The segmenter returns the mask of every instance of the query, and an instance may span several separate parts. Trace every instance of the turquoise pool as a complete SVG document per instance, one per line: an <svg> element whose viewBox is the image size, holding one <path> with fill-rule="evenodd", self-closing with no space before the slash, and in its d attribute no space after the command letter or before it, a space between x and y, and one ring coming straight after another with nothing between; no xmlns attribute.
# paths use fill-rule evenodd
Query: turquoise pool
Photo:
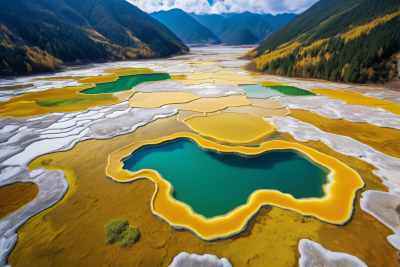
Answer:
<svg viewBox="0 0 400 267"><path fill-rule="evenodd" d="M128 76L121 76L117 81L113 82L96 84L96 87L88 89L81 91L81 93L88 94L92 94L113 93L132 89L136 85L146 82L151 82L158 81L167 80L171 78L169 74L163 73L155 73L153 74L144 74Z"/></svg>
<svg viewBox="0 0 400 267"><path fill-rule="evenodd" d="M194 211L208 218L225 214L239 206L246 203L250 194L259 189L274 189L291 195L297 199L314 197L319 198L324 196L323 186L327 181L328 170L321 166L311 162L308 158L290 150L270 152L254 157L244 157L234 154L219 154L213 151L205 151L198 147L196 143L184 138L173 141L168 141L158 145L151 145L145 146L136 151L128 158L124 159L124 169L134 172L144 169L152 169L157 171L174 186L173 197L191 206Z"/></svg>
<svg viewBox="0 0 400 267"><path fill-rule="evenodd" d="M254 84L256 85L240 85L240 87L246 91L246 96L249 97L262 98L266 98L274 96L291 95L291 96L308 95L315 95L315 93L301 89L291 86L263 86L259 84Z"/></svg>

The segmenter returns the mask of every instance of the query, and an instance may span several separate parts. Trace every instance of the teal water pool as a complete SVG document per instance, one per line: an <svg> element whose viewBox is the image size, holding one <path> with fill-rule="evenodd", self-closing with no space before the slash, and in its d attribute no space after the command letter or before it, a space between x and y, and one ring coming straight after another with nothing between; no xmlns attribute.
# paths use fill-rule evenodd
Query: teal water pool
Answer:
<svg viewBox="0 0 400 267"><path fill-rule="evenodd" d="M81 91L81 93L88 94L92 94L113 93L132 89L136 85L146 82L153 82L158 81L167 80L171 78L169 74L163 73L155 73L153 74L144 74L128 76L121 76L117 81L113 82L96 84L96 87L88 89Z"/></svg>
<svg viewBox="0 0 400 267"><path fill-rule="evenodd" d="M161 144L144 146L133 153L130 157L123 160L124 169L134 172L144 169L152 169L157 171L167 180L171 183L174 188L173 197L191 206L195 212L209 218L228 213L237 207L246 203L249 196L258 189L274 189L291 195L297 199L314 197L319 198L324 197L323 185L327 183L327 176L329 172L326 168L312 162L307 157L290 150L269 152L255 157L244 157L234 154L220 154L213 151L205 151L198 147L196 143L184 138L168 141Z"/></svg>
<svg viewBox="0 0 400 267"><path fill-rule="evenodd" d="M246 91L246 97L266 98L274 96L283 96L288 95L292 96L307 95L315 95L315 93L295 87L291 86L263 86L259 84L254 84L256 85L240 85L240 87Z"/></svg>

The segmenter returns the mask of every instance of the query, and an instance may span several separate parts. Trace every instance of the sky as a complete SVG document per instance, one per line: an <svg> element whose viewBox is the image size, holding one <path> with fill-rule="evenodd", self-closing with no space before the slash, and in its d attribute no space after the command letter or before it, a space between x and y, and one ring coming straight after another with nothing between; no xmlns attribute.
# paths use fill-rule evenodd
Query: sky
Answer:
<svg viewBox="0 0 400 267"><path fill-rule="evenodd" d="M168 10L174 8L179 8L189 13L193 12L197 14L205 14L236 13L241 13L247 11L254 13L269 13L274 15L284 13L293 13L300 14L319 0L126 0L146 12L149 13L162 10Z"/></svg>

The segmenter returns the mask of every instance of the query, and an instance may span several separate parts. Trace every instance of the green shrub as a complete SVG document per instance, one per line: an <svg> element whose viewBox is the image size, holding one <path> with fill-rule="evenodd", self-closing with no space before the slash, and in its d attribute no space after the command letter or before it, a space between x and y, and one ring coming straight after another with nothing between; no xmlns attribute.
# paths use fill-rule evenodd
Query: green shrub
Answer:
<svg viewBox="0 0 400 267"><path fill-rule="evenodd" d="M138 228L135 226L128 226L128 227L120 236L120 240L119 238L118 245L121 247L130 246L134 244L138 238L140 233L139 232Z"/></svg>
<svg viewBox="0 0 400 267"><path fill-rule="evenodd" d="M105 244L112 244L116 242L121 247L129 246L134 244L139 237L140 234L138 228L135 226L130 226L126 220L119 218L120 219L115 219L106 224L104 228L106 239Z"/></svg>
<svg viewBox="0 0 400 267"><path fill-rule="evenodd" d="M119 236L125 231L128 225L128 223L126 220L119 218L120 219L115 219L106 224L104 228L106 239L105 243L107 244L111 244L118 241L119 240Z"/></svg>

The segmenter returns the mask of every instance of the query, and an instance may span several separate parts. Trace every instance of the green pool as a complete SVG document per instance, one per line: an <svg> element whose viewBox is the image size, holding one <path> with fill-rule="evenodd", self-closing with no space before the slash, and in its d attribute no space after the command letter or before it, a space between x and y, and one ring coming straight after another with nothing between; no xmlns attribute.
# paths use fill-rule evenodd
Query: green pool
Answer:
<svg viewBox="0 0 400 267"><path fill-rule="evenodd" d="M322 185L327 183L328 170L321 166L311 162L306 156L302 156L291 150L271 152L255 157L244 157L234 154L221 154L211 151L205 151L198 147L197 144L185 138L165 142L159 145L148 145L134 152L130 157L123 160L124 168L133 172L143 169L152 169L157 171L174 186L173 198L188 204L198 213L208 218L225 214L246 202L251 193L259 189L274 189L291 195L297 199L315 197L319 198L324 196Z"/></svg>
<svg viewBox="0 0 400 267"><path fill-rule="evenodd" d="M88 89L81 91L81 93L90 94L94 94L111 93L128 90L132 89L136 85L146 82L153 82L158 81L167 80L171 78L169 74L165 73L156 73L154 74L144 74L128 76L121 76L118 80L114 82L106 83L96 84L96 87Z"/></svg>
<svg viewBox="0 0 400 267"><path fill-rule="evenodd" d="M266 98L274 96L291 95L299 96L300 95L315 95L315 93L295 87L291 86L263 86L259 84L254 84L256 85L240 85L240 87L246 91L246 96L249 97Z"/></svg>

